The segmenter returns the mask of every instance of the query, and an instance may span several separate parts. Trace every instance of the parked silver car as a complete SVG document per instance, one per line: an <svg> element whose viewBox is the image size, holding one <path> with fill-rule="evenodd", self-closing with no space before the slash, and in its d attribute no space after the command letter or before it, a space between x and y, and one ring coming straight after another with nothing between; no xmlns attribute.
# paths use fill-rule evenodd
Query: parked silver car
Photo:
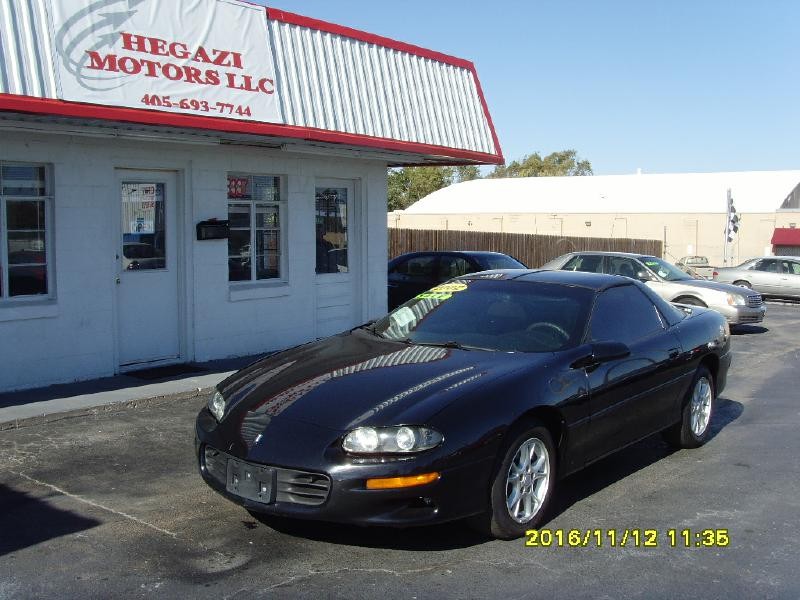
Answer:
<svg viewBox="0 0 800 600"><path fill-rule="evenodd" d="M713 280L753 289L765 296L788 298L800 298L800 257L794 256L773 256L752 259L736 267L722 268L716 268L713 274Z"/></svg>
<svg viewBox="0 0 800 600"><path fill-rule="evenodd" d="M630 253L582 251L565 254L545 264L542 269L585 271L621 275L640 280L663 298L674 303L708 307L720 312L732 325L750 323L757 323L763 321L766 311L761 295L745 288L724 283L693 278L675 266L657 257Z"/></svg>

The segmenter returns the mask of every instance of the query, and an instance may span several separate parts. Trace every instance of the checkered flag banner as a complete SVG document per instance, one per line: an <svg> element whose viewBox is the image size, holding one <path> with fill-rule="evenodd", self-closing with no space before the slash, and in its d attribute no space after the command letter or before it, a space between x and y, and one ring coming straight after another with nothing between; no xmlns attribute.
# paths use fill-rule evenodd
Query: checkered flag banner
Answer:
<svg viewBox="0 0 800 600"><path fill-rule="evenodd" d="M738 233L739 227L739 217L735 209L730 189L727 190L727 213L726 236L727 242L732 242L734 237Z"/></svg>

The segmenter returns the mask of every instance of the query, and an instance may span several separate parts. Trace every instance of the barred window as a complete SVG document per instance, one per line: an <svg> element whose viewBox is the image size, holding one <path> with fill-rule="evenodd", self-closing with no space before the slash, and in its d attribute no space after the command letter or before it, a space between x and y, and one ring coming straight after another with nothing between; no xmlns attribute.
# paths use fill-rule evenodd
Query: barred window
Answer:
<svg viewBox="0 0 800 600"><path fill-rule="evenodd" d="M52 232L52 196L49 169L46 165L5 162L0 162L0 300L12 298L47 295L51 293Z"/></svg>
<svg viewBox="0 0 800 600"><path fill-rule="evenodd" d="M238 282L286 278L283 253L284 242L285 202L282 198L280 177L271 176L231 173L228 177L228 214L230 230L228 248L229 282Z"/></svg>

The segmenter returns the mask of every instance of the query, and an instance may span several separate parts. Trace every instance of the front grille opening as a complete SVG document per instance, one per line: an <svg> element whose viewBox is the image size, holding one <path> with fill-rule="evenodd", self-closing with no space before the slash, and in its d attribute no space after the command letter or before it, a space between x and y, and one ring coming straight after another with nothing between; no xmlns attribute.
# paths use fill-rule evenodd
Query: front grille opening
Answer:
<svg viewBox="0 0 800 600"><path fill-rule="evenodd" d="M320 505L325 502L330 490L330 480L326 475L283 469L277 469L277 492L276 501L281 502L288 502L312 506Z"/></svg>

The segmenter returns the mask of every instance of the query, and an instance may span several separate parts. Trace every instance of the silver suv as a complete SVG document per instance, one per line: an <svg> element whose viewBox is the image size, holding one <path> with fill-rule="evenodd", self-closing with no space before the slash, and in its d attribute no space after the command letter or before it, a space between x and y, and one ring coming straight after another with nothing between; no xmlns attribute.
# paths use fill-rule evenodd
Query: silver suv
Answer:
<svg viewBox="0 0 800 600"><path fill-rule="evenodd" d="M545 264L541 269L583 271L621 275L640 280L666 300L680 304L709 307L721 313L731 325L750 323L757 323L763 321L766 311L761 294L738 286L693 278L675 266L657 257L630 253L585 251L565 254Z"/></svg>

